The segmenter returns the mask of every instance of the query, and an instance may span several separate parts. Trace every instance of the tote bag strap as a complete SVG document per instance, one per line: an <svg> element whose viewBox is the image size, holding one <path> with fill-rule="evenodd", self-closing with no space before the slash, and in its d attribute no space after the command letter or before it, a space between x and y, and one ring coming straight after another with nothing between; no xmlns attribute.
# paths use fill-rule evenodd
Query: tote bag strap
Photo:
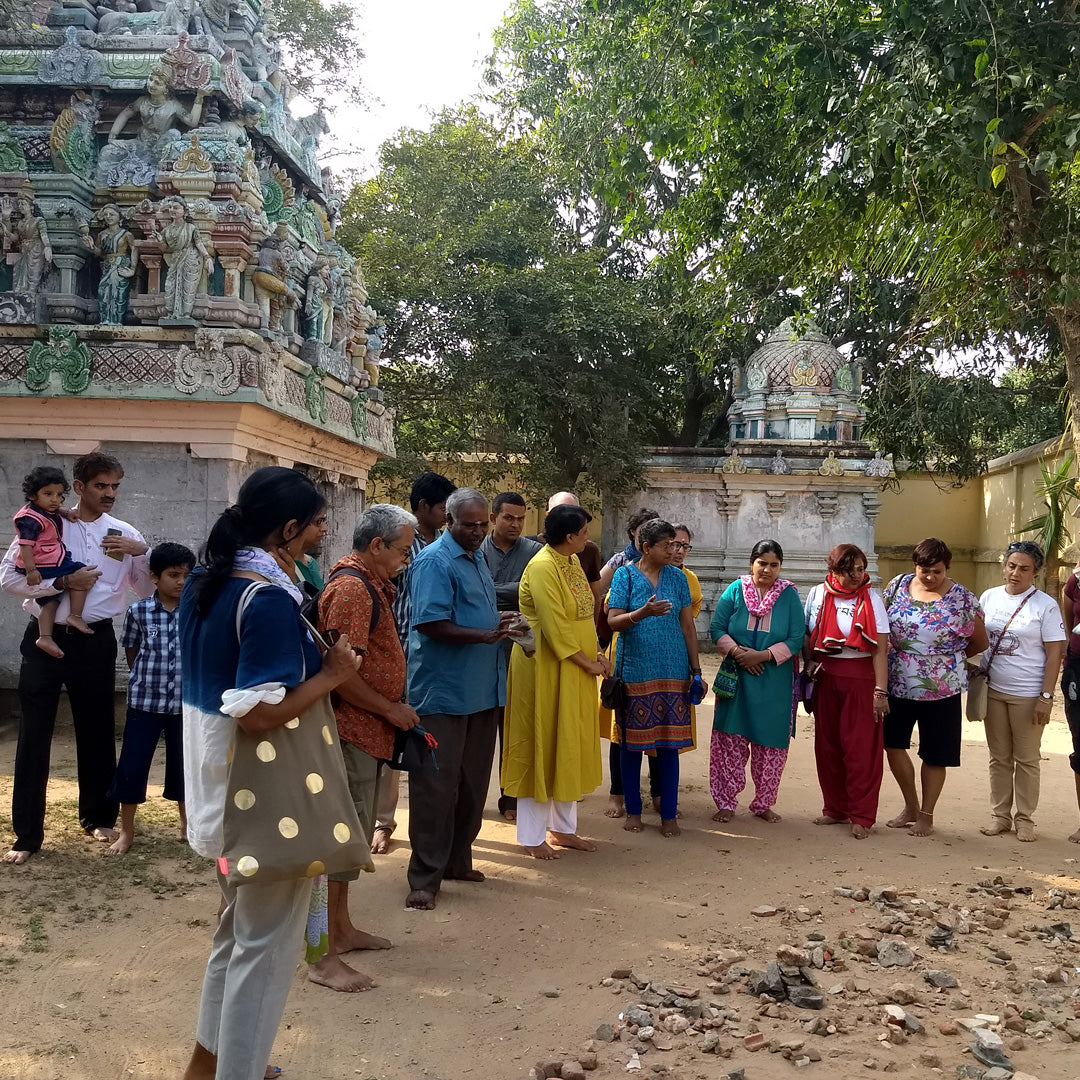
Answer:
<svg viewBox="0 0 1080 1080"><path fill-rule="evenodd" d="M981 667L982 674L988 675L992 662L1003 642L1005 634L1012 622L1030 598L1038 590L1032 589L1023 599L1010 616L1004 625L996 643L990 651L985 667Z"/></svg>
<svg viewBox="0 0 1080 1080"><path fill-rule="evenodd" d="M245 590L238 603L235 619L235 625L237 640L241 642L241 629L243 616L255 593L263 588L270 587L277 587L266 581L253 581ZM306 660L301 649L301 654L303 669L301 682L306 681ZM304 621L316 641L322 641L305 618Z"/></svg>

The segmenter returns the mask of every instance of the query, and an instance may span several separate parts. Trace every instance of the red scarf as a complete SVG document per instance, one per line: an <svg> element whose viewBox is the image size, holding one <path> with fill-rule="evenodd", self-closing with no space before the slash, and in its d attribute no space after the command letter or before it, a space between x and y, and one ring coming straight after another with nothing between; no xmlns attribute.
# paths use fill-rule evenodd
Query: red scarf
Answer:
<svg viewBox="0 0 1080 1080"><path fill-rule="evenodd" d="M812 636L812 645L815 652L835 653L845 646L867 653L872 652L878 646L876 622L870 597L870 579L868 575L854 591L845 590L833 574L829 572L824 582L824 592L817 623ZM854 610L850 632L845 638L839 630L836 608L836 600L854 600Z"/></svg>

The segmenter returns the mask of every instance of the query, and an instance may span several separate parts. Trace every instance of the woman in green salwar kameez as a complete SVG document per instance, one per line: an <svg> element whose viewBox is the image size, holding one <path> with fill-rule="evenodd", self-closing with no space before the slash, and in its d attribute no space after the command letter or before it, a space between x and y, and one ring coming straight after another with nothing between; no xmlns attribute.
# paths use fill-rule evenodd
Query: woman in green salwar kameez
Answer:
<svg viewBox="0 0 1080 1080"><path fill-rule="evenodd" d="M746 782L746 767L748 758L756 791L749 810L769 823L781 820L773 809L791 738L795 705L793 691L796 661L803 643L806 625L803 607L793 583L779 576L784 552L775 540L762 540L752 549L750 574L733 582L722 594L711 621L710 635L722 656L731 656L740 669L734 698L716 700L710 759L710 790L718 809L712 819L726 823L734 816L738 797Z"/></svg>

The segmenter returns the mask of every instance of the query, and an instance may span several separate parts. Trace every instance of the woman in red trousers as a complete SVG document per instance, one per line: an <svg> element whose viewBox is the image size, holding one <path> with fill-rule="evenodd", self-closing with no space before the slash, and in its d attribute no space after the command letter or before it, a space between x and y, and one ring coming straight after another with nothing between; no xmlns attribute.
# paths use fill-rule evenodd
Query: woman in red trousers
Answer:
<svg viewBox="0 0 1080 1080"><path fill-rule="evenodd" d="M878 591L870 586L865 553L854 544L840 544L829 553L827 579L810 591L806 604L807 633L804 653L815 682L812 704L815 718L815 755L823 802L822 814L814 822L821 825L848 824L856 840L868 836L876 818L883 767L883 720L888 711L887 676L889 625L886 609Z"/></svg>

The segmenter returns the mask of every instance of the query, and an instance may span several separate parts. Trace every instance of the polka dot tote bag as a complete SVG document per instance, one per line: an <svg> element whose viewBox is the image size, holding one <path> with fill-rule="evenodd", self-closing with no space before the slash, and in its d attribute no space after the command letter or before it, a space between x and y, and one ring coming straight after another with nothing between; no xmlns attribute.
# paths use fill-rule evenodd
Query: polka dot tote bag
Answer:
<svg viewBox="0 0 1080 1080"><path fill-rule="evenodd" d="M295 717L269 733L248 734L237 723L231 746L223 824L223 846L217 869L234 885L302 878L359 869L373 870L368 837L364 835L350 795L333 710L326 696ZM256 588L273 587L259 581L243 593L237 612L238 633L244 608Z"/></svg>

